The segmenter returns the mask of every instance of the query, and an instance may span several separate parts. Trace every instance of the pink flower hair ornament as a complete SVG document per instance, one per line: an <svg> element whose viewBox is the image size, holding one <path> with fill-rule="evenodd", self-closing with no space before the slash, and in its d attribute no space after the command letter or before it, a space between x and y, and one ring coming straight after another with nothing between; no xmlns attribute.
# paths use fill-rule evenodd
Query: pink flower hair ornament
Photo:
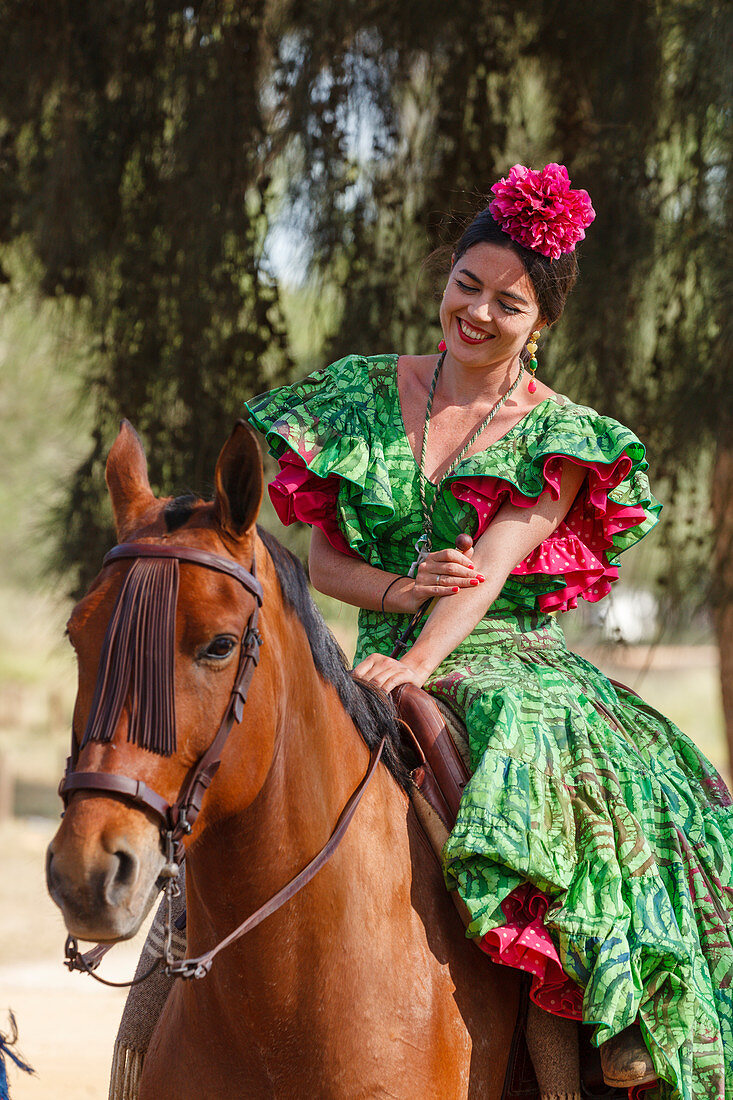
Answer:
<svg viewBox="0 0 733 1100"><path fill-rule="evenodd" d="M576 244L585 238L585 230L596 216L587 191L570 189L570 180L565 166L551 162L539 172L518 164L512 167L507 177L500 180L490 189L496 196L489 205L491 215L504 232L520 245L554 259L575 249Z"/></svg>

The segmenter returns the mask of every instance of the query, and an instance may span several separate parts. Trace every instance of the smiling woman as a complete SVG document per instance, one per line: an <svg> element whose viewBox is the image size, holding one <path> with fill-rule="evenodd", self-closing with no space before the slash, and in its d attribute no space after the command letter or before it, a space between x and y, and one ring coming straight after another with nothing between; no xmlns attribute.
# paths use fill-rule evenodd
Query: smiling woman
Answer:
<svg viewBox="0 0 733 1100"><path fill-rule="evenodd" d="M519 259L532 287L532 298L536 300L541 314L547 324L554 324L561 316L568 296L577 280L578 264L575 252L564 253L554 259L532 251L516 241L512 241L511 246L507 249L507 236L493 217L491 209L487 208L476 216L457 242L452 259L452 267L464 267L461 263L469 249L478 244L488 243L511 252Z"/></svg>
<svg viewBox="0 0 733 1100"><path fill-rule="evenodd" d="M351 355L299 382L248 401L248 419L263 432L282 469L269 490L282 521L311 523L310 579L319 590L360 607L355 673L387 691L409 682L442 699L466 725L473 773L442 856L445 879L471 913L468 933L493 960L531 973L530 1037L539 1019L566 1017L591 1024L610 1086L653 1085L649 1100L687 1100L694 1095L733 1098L733 955L727 897L733 889L733 817L730 795L709 762L673 724L568 649L555 613L605 597L618 574L618 556L653 528L661 507L648 488L645 448L628 428L592 409L577 405L534 377L539 334L559 319L578 272L574 249L594 215L586 192L573 190L564 167L550 164L539 173L516 165L456 244L439 313L445 341L440 355ZM561 1079L539 1081L544 1095L580 1096L577 1061L567 1058ZM390 655L410 616L432 600L413 646L398 660ZM469 535L473 546L461 553L456 540Z"/></svg>

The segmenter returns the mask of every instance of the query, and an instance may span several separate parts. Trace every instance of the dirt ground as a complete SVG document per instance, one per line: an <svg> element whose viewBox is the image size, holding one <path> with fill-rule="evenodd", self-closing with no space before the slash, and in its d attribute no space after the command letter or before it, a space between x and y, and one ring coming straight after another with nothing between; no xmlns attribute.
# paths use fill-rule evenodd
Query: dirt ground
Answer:
<svg viewBox="0 0 733 1100"><path fill-rule="evenodd" d="M62 964L65 932L60 914L46 892L44 878L44 852L57 823L43 819L7 822L0 826L0 1030L7 1032L6 1010L12 1007L19 1029L18 1050L36 1071L32 1078L9 1065L11 1100L107 1100L108 1074L114 1040L126 992L106 988L79 973L70 974ZM143 938L142 932L136 941L116 947L103 965L105 977L122 981L132 976Z"/></svg>

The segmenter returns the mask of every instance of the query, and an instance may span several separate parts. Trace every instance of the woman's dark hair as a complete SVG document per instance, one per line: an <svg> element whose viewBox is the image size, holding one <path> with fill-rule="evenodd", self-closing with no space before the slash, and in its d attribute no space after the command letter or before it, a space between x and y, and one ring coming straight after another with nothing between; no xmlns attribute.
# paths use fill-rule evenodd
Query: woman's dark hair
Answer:
<svg viewBox="0 0 733 1100"><path fill-rule="evenodd" d="M488 243L511 249L520 259L533 285L541 317L550 325L557 321L563 312L567 298L575 283L578 275L577 259L574 252L566 253L554 260L526 248L511 239L500 227L487 208L478 213L464 231L453 249L454 265L473 245Z"/></svg>

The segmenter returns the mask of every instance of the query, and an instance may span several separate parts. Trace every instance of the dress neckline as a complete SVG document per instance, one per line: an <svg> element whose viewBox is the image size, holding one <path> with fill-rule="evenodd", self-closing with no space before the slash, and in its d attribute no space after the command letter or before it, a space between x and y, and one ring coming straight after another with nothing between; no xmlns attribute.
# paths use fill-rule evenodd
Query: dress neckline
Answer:
<svg viewBox="0 0 733 1100"><path fill-rule="evenodd" d="M450 476L451 480L463 465L470 460L487 453L510 437L514 431L532 417L536 411L550 402L556 401L554 397L549 397L544 399L526 413L501 436L486 447L463 458L457 465ZM392 374L395 393L396 405L403 437L415 468L419 472L420 468L409 439L405 424L397 376L397 363L400 357L400 353L392 353L394 369ZM440 483L425 477L425 481L434 489L438 488Z"/></svg>

